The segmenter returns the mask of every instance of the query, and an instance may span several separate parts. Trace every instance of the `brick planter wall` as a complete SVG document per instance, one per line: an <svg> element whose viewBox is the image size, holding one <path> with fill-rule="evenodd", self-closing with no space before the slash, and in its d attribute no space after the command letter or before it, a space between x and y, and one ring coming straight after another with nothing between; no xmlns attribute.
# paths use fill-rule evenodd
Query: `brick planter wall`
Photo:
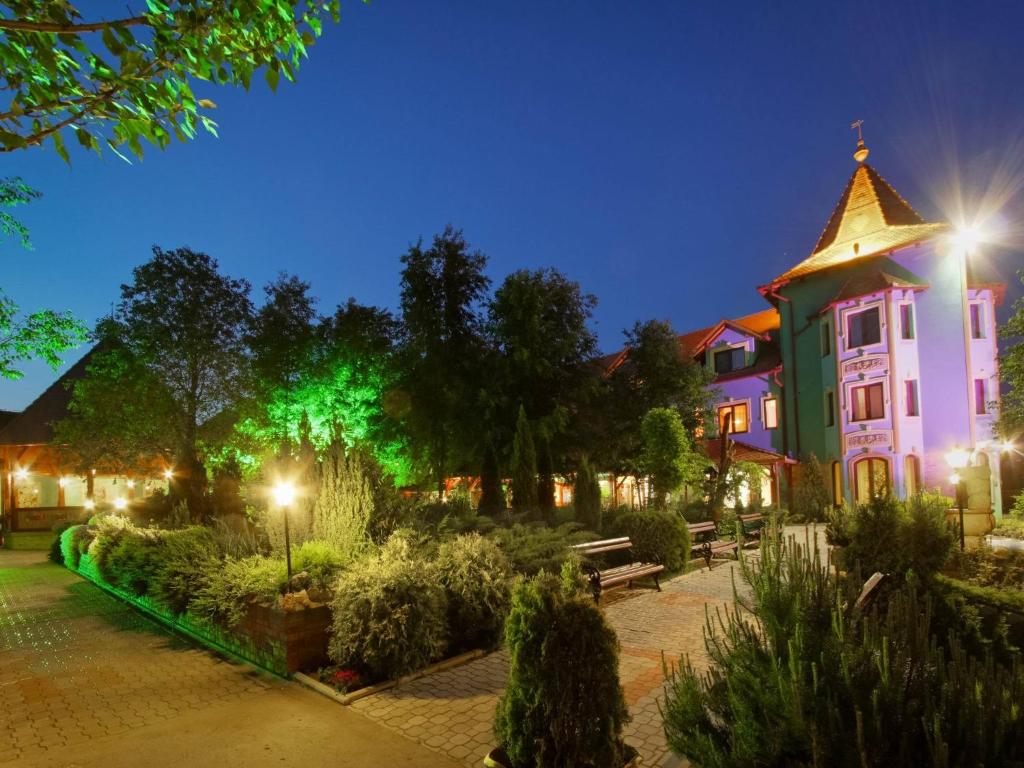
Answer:
<svg viewBox="0 0 1024 768"><path fill-rule="evenodd" d="M233 628L233 632L246 642L260 657L278 660L287 673L313 670L329 664L327 653L328 636L331 620L330 609L326 606L297 611L285 612L261 605L252 605L241 622Z"/></svg>
<svg viewBox="0 0 1024 768"><path fill-rule="evenodd" d="M217 651L238 657L284 677L298 671L311 671L328 664L327 648L331 616L328 606L296 611L286 612L270 607L252 604L239 625L229 629L188 614L174 617L147 597L136 597L103 581L88 554L83 554L77 572L103 589L147 614L166 626L181 632Z"/></svg>

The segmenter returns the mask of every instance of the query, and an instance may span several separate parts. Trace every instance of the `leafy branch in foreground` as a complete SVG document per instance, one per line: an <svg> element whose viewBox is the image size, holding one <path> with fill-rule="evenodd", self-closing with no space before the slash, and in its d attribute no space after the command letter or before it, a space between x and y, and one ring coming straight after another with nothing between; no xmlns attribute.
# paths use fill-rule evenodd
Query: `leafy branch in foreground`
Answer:
<svg viewBox="0 0 1024 768"><path fill-rule="evenodd" d="M23 374L17 367L19 363L35 358L42 360L55 370L62 362L60 354L81 344L88 338L88 329L69 313L43 309L20 318L18 308L14 301L0 293L0 378L14 380L22 378Z"/></svg>
<svg viewBox="0 0 1024 768"><path fill-rule="evenodd" d="M192 90L193 80L249 88L253 77L261 71L273 91L282 77L292 82L308 49L322 33L323 17L339 20L339 0L146 0L146 12L115 19L85 20L77 8L66 0L10 0L0 3L0 90L8 94L7 102L0 104L0 153L51 143L54 149L66 162L69 157L64 141L70 131L81 146L99 152L104 143L122 157L121 146L141 158L143 140L163 150L174 138L183 141L193 138L200 127L216 135L216 124L203 112L217 106L210 99L197 97Z"/></svg>

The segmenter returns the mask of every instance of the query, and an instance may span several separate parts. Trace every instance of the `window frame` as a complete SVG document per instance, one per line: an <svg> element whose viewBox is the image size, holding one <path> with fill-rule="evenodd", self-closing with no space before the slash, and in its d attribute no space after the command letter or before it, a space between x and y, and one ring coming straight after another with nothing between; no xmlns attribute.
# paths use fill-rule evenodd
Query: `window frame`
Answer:
<svg viewBox="0 0 1024 768"><path fill-rule="evenodd" d="M824 396L825 424L826 428L835 427L836 423L836 415L835 392L833 389L829 388L825 390Z"/></svg>
<svg viewBox="0 0 1024 768"><path fill-rule="evenodd" d="M885 315L881 302L876 301L868 304L850 307L842 311L842 323L845 349L849 351L882 345L885 340ZM878 317L878 340L868 343L855 345L851 343L850 322L855 317L872 311L876 312Z"/></svg>
<svg viewBox="0 0 1024 768"><path fill-rule="evenodd" d="M736 429L736 421L734 412L732 428L728 435L743 434L750 433L750 402L747 398L743 400L734 400L721 403L716 406L716 428L720 437L722 434L722 411L728 409L734 409L742 406L745 410L746 415L745 422L745 429L741 430Z"/></svg>
<svg viewBox="0 0 1024 768"><path fill-rule="evenodd" d="M974 416L989 416L988 397L989 388L987 379L984 376L979 378L974 378L973 394L974 400Z"/></svg>
<svg viewBox="0 0 1024 768"><path fill-rule="evenodd" d="M913 453L907 453L904 458L904 488L908 498L920 492L921 488L921 462L919 457Z"/></svg>
<svg viewBox="0 0 1024 768"><path fill-rule="evenodd" d="M916 340L916 311L914 303L910 301L901 301L897 303L899 322L899 340L904 341L912 341ZM907 335L907 329L909 325L909 335ZM909 317L909 324L906 322Z"/></svg>
<svg viewBox="0 0 1024 768"><path fill-rule="evenodd" d="M831 328L832 322L826 318L821 322L821 335L820 339L821 351L821 358L828 358L832 353L833 349Z"/></svg>
<svg viewBox="0 0 1024 768"><path fill-rule="evenodd" d="M715 375L723 375L732 373L748 367L747 359L748 349L748 345L744 342L723 345L710 349L711 361L711 369ZM742 365L739 367L733 367L726 371L719 371L717 367L717 355L724 353L734 354L738 349L742 354Z"/></svg>
<svg viewBox="0 0 1024 768"><path fill-rule="evenodd" d="M849 423L861 423L884 420L886 419L886 411L887 393L884 381L870 380L864 383L851 383L848 391L849 403ZM863 418L856 418L856 391L862 389L870 389L878 386L881 393L881 407L882 411L881 415L875 416L867 415ZM865 402L867 406L870 401L866 398Z"/></svg>
<svg viewBox="0 0 1024 768"><path fill-rule="evenodd" d="M761 417L763 428L767 430L779 428L779 407L778 398L774 395L766 395L761 398ZM774 424L769 425L767 415L767 406L769 401L774 402Z"/></svg>
<svg viewBox="0 0 1024 768"><path fill-rule="evenodd" d="M874 488L874 473L870 470L873 463L878 462L885 467L886 495L891 492L892 482L892 471L889 460L885 457L871 454L856 457L851 463L851 469L853 492L855 501L859 503L865 503L878 496ZM860 491L860 484L858 476L858 468L863 464L868 465L868 498L862 498Z"/></svg>
<svg viewBox="0 0 1024 768"><path fill-rule="evenodd" d="M987 338L986 327L987 314L984 301L973 300L968 303L968 315L969 333L971 340L982 340ZM977 323L974 321L977 317Z"/></svg>
<svg viewBox="0 0 1024 768"><path fill-rule="evenodd" d="M908 417L920 417L920 404L919 379L904 379L904 415ZM913 409L910 408L913 404Z"/></svg>

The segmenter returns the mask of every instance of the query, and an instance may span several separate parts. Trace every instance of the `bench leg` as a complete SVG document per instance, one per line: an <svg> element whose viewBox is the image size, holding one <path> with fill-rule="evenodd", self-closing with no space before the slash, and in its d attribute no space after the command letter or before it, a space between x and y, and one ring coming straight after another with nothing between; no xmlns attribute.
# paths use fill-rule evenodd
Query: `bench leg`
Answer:
<svg viewBox="0 0 1024 768"><path fill-rule="evenodd" d="M655 573L654 576L655 587L658 592L661 592L661 589L659 579L659 574Z"/></svg>

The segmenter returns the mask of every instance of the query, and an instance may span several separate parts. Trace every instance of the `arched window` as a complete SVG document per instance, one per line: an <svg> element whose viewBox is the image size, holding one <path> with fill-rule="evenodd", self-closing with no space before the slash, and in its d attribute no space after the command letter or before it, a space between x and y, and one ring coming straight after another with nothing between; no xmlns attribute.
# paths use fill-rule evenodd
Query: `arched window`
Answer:
<svg viewBox="0 0 1024 768"><path fill-rule="evenodd" d="M866 503L875 497L887 495L890 487L889 465L886 459L875 457L867 457L854 462L854 487L856 500L861 503Z"/></svg>
<svg viewBox="0 0 1024 768"><path fill-rule="evenodd" d="M843 501L841 464L837 461L833 461L831 465L832 475L832 486L833 504L838 507L842 505Z"/></svg>
<svg viewBox="0 0 1024 768"><path fill-rule="evenodd" d="M904 462L905 484L907 498L915 495L921 491L920 459L915 455L911 454L906 456Z"/></svg>

